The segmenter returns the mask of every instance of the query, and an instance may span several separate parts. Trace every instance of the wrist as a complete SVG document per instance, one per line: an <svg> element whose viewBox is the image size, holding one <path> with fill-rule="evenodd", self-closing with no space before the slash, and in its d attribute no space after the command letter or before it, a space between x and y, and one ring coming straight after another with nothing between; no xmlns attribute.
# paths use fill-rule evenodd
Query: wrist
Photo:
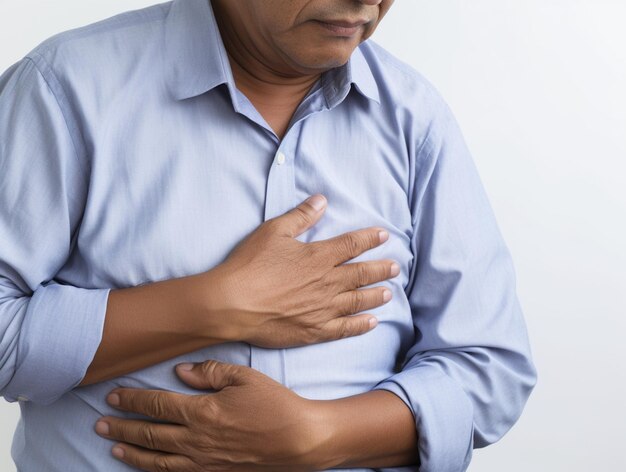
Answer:
<svg viewBox="0 0 626 472"><path fill-rule="evenodd" d="M341 421L341 418L337 416L337 410L333 408L333 400L307 400L305 428L308 432L308 444L306 444L303 465L309 470L317 471L331 469L336 467L342 463L344 459L338 455L338 452L334 446L337 435L337 421Z"/></svg>
<svg viewBox="0 0 626 472"><path fill-rule="evenodd" d="M369 468L392 467L419 464L419 452L416 446L418 441L414 417L403 401L391 392L383 390L373 390L367 392L337 399L316 401L310 415L314 440L309 456L309 463L317 470L348 468Z"/></svg>
<svg viewBox="0 0 626 472"><path fill-rule="evenodd" d="M244 324L238 321L238 315L231 286L231 276L228 266L222 264L206 272L194 276L191 299L199 301L195 311L199 317L202 335L220 342L235 342L246 341Z"/></svg>

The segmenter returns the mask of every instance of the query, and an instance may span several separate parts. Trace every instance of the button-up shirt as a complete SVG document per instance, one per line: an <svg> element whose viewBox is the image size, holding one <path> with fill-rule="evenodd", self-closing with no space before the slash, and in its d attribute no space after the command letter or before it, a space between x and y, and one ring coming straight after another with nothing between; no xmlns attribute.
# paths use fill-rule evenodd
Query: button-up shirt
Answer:
<svg viewBox="0 0 626 472"><path fill-rule="evenodd" d="M154 388L197 394L174 374L175 364L213 359L253 367L307 399L334 399L378 389L392 391L414 414L423 472L464 471L474 449L498 440L517 419L536 380L526 330L516 293L514 270L478 174L453 115L439 94L420 74L371 40L361 43L345 65L325 72L299 105L281 140L235 83L209 0L177 0L124 14L55 36L40 45L0 76L0 395L21 405L21 415L11 451L20 471L125 471L131 468L111 456L112 443L94 433L94 424L101 415L134 416L109 408L104 397L115 386ZM392 291L393 300L368 312L380 319L377 327L364 335L294 348L268 349L241 342L214 345L105 382L78 388L101 340L109 290L204 272L222 263L232 249L264 221L282 214L316 192L326 195L329 205L318 223L297 238L303 242L321 240L364 227L383 226L391 234L388 241L349 262L392 258L402 267L399 276L379 283ZM418 470L414 466L378 470Z"/></svg>

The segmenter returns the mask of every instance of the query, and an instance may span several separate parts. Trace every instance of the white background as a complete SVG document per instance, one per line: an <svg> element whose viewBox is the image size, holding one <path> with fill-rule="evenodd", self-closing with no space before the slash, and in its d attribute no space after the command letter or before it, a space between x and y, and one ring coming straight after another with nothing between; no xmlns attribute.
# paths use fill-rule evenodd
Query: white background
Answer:
<svg viewBox="0 0 626 472"><path fill-rule="evenodd" d="M470 471L626 471L623 443L626 417L626 344L624 340L626 309L626 57L626 3L622 0L397 0L374 39L425 74L439 88L457 115L476 161L518 270L518 287L530 334L540 380L519 423L498 443L476 453ZM141 0L0 0L0 71L17 61L40 41L57 32L155 2ZM19 409L0 399L0 471L11 471L10 444Z"/></svg>

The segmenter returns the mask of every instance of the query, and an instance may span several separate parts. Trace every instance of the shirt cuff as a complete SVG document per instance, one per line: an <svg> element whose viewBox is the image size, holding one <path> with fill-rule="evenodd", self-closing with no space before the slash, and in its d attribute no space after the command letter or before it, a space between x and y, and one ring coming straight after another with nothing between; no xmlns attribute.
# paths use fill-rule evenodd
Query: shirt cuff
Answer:
<svg viewBox="0 0 626 472"><path fill-rule="evenodd" d="M5 393L5 398L9 401L29 401L45 405L53 402L80 383L93 359L101 340L108 297L110 289L87 289L57 284L50 284L37 288L30 299L20 332L16 370Z"/></svg>
<svg viewBox="0 0 626 472"><path fill-rule="evenodd" d="M473 447L473 409L470 399L457 383L436 367L427 365L413 368L406 368L402 371L376 385L373 389L382 389L390 391L402 399L414 414L418 436L418 445L421 465L420 472L458 472L466 470L471 460Z"/></svg>

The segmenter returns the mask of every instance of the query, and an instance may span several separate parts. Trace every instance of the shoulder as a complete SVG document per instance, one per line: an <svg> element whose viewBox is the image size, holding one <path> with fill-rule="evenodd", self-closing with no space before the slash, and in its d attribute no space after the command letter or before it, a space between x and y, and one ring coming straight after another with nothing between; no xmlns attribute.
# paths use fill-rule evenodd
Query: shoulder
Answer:
<svg viewBox="0 0 626 472"><path fill-rule="evenodd" d="M378 88L384 115L393 121L404 138L411 153L419 154L423 151L427 154L434 143L440 142L450 135L455 132L456 120L448 104L438 89L420 72L406 62L400 59L375 42L370 39L362 43L359 47L368 64Z"/></svg>
<svg viewBox="0 0 626 472"><path fill-rule="evenodd" d="M396 56L371 39L369 39L359 46L368 64L382 95L391 101L390 105L399 106L407 105L414 106L419 105L421 109L435 111L446 105L445 101L436 87L420 72L411 65Z"/></svg>
<svg viewBox="0 0 626 472"><path fill-rule="evenodd" d="M171 2L166 2L141 9L126 12L84 26L59 33L45 40L28 53L24 58L33 60L44 75L82 72L96 74L106 68L110 71L127 66L126 62L136 59L143 48L161 33Z"/></svg>

